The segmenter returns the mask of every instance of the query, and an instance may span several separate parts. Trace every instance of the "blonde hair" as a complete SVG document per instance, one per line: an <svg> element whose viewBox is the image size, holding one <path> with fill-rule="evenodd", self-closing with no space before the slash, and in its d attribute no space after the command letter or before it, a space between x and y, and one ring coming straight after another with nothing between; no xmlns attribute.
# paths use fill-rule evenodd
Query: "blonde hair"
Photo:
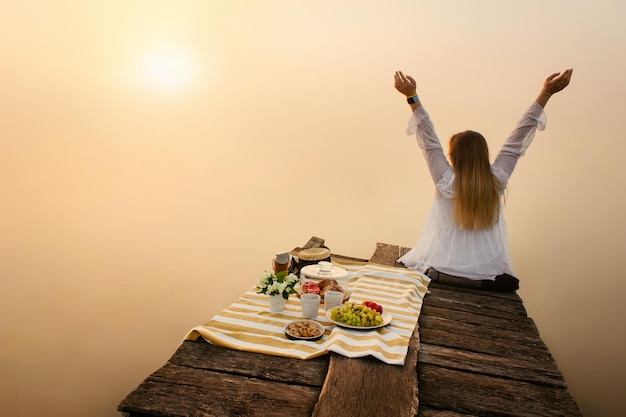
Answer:
<svg viewBox="0 0 626 417"><path fill-rule="evenodd" d="M484 137L479 133L470 130L453 135L450 140L449 154L455 172L454 195L454 206L453 217L460 228L466 230L482 230L491 228L497 221L500 207L500 194L503 185L493 174L490 167L488 146Z"/></svg>

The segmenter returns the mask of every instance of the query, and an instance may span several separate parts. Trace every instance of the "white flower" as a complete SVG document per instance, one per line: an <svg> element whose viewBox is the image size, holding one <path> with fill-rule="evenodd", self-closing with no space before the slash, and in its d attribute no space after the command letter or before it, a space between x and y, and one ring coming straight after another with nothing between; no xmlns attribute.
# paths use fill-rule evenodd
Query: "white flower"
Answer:
<svg viewBox="0 0 626 417"><path fill-rule="evenodd" d="M267 293L271 295L276 295L281 294L284 288L282 283L276 282L274 282L267 286Z"/></svg>
<svg viewBox="0 0 626 417"><path fill-rule="evenodd" d="M299 282L299 278L296 275L292 274L285 275L284 273L279 273L280 279L273 273L269 271L265 271L259 278L256 286L257 292L270 295L281 295L285 298L288 298L290 294L295 293L294 287Z"/></svg>
<svg viewBox="0 0 626 417"><path fill-rule="evenodd" d="M289 274L286 278L286 282L290 285L294 285L299 282L299 278L295 275L293 274Z"/></svg>

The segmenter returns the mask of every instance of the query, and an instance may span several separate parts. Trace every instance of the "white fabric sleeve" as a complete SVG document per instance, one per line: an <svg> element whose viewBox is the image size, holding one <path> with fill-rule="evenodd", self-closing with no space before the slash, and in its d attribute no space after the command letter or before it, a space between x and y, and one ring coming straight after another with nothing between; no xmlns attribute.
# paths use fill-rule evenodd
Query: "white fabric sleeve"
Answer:
<svg viewBox="0 0 626 417"><path fill-rule="evenodd" d="M507 177L511 175L519 158L524 155L526 150L532 142L535 136L536 130L544 130L547 124L546 116L543 108L536 102L535 101L523 115L516 126L503 145L494 162L493 167L501 169L506 173Z"/></svg>
<svg viewBox="0 0 626 417"><path fill-rule="evenodd" d="M441 144L437 135L433 124L428 114L422 105L415 109L409 121L406 130L407 135L416 135L417 143L422 150L435 185L442 179L444 174L451 167L445 155Z"/></svg>

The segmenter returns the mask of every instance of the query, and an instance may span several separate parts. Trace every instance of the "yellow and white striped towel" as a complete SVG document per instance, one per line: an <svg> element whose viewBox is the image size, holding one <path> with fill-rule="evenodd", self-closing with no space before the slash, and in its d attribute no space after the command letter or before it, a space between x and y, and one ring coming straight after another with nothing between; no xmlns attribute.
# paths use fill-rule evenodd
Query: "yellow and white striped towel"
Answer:
<svg viewBox="0 0 626 417"><path fill-rule="evenodd" d="M304 359L308 359L322 355L331 351L349 357L361 357L370 355L390 364L403 365L408 349L409 341L417 322L430 279L417 271L361 262L347 262L338 264L349 272L350 300L359 303L368 299L382 305L392 316L392 322L384 327L371 330L360 330L336 326L326 318L323 302L316 319L326 328L323 338L314 342L287 339L282 329L290 321L299 319L301 314L299 299L293 294L287 302L285 310L279 313L270 313L268 306L268 295L257 294L254 287L229 307L217 314L208 322L189 331L184 340L195 340L202 337L213 344L239 350Z"/></svg>

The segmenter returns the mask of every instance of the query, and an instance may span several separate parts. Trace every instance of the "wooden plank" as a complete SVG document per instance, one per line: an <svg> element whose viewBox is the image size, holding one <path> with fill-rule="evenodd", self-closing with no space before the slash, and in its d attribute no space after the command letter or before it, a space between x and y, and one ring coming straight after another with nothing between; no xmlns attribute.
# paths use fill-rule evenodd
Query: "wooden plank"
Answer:
<svg viewBox="0 0 626 417"><path fill-rule="evenodd" d="M494 298L488 295L452 291L445 289L432 289L425 299L419 320L421 338L424 343L462 350L484 353L497 356L506 356L542 362L553 366L554 362L531 319L524 314L525 310L519 308L517 301ZM440 305L444 304L451 307L449 309L431 306L431 299ZM488 314L498 310L500 317L493 317Z"/></svg>
<svg viewBox="0 0 626 417"><path fill-rule="evenodd" d="M563 389L567 388L558 369L554 366L550 366L544 362L539 362L523 359L490 355L458 349L449 348L427 344L422 341L420 348L419 363L429 364L452 369L519 381L526 382Z"/></svg>
<svg viewBox="0 0 626 417"><path fill-rule="evenodd" d="M383 243L377 243L376 248L374 253L370 259L370 262L375 263L391 266L404 267L404 265L396 261L400 256L400 250L399 246L395 245L391 245Z"/></svg>
<svg viewBox="0 0 626 417"><path fill-rule="evenodd" d="M443 291L440 289L429 288L429 293L426 295L428 307L439 308L450 311L468 312L483 317L494 317L501 318L513 321L522 321L529 320L523 307L518 307L517 304L513 305L506 305L497 299L491 299L485 303L481 303L479 299L464 297L462 298L449 291Z"/></svg>
<svg viewBox="0 0 626 417"><path fill-rule="evenodd" d="M433 316L426 314L420 316L419 320L420 326L425 329L438 329L465 335L478 335L496 340L511 341L535 348L548 349L536 331L526 331L522 328L516 327L506 327L507 320L502 320L502 324L498 326L491 326L472 323L468 321L458 321L450 318L453 314L447 317L437 315ZM493 318L489 323L495 323L499 319ZM446 312L436 314L448 314ZM426 307L427 313L430 309ZM471 316L471 313L466 314ZM476 322L478 319L472 321Z"/></svg>
<svg viewBox="0 0 626 417"><path fill-rule="evenodd" d="M390 365L371 357L352 359L336 354L331 354L330 366L326 380L313 413L313 417L358 416L379 417L414 417L418 409L418 384L416 372L417 360L419 349L419 336L416 330L410 340L408 353L404 366Z"/></svg>
<svg viewBox="0 0 626 417"><path fill-rule="evenodd" d="M439 319L433 317L427 318L421 317L419 321L420 325L420 333L423 343L499 356L510 357L542 362L553 366L554 362L543 342L523 333L507 332L503 330L497 331L490 331L479 326L467 325Z"/></svg>
<svg viewBox="0 0 626 417"><path fill-rule="evenodd" d="M445 308L453 310L466 310L469 308L485 311L486 315L493 315L502 312L527 317L527 314L522 302L519 302L514 299L500 297L498 293L479 290L466 291L458 287L442 286L438 286L431 282L429 285L429 293L424 300L430 302L429 297L439 298L439 303L446 303Z"/></svg>
<svg viewBox="0 0 626 417"><path fill-rule="evenodd" d="M326 355L308 360L303 360L235 350L210 344L201 339L197 341L184 341L168 362L178 365L201 370L206 370L284 382L288 383L321 387L324 382L328 367L329 357Z"/></svg>
<svg viewBox="0 0 626 417"><path fill-rule="evenodd" d="M422 315L443 318L454 321L483 326L508 329L519 331L533 332L539 334L534 321L526 316L514 315L509 315L504 317L500 316L488 315L485 311L477 310L473 311L453 310L434 306L429 302L422 306Z"/></svg>
<svg viewBox="0 0 626 417"><path fill-rule="evenodd" d="M517 294L516 292L508 292L488 291L483 289L477 288L472 288L457 286L449 285L438 282L431 282L430 286L434 289L442 289L462 293L480 295L486 296L494 298L500 298L513 301L516 301L521 304L522 302L521 298Z"/></svg>
<svg viewBox="0 0 626 417"><path fill-rule="evenodd" d="M420 383L420 403L432 408L479 416L544 416L548 417L569 416L581 416L579 409L567 390L559 389L472 373L453 370L427 364L419 363L418 368L418 379Z"/></svg>
<svg viewBox="0 0 626 417"><path fill-rule="evenodd" d="M421 406L418 413L418 417L481 417L474 414L459 413L447 410L440 410L434 409L427 407Z"/></svg>
<svg viewBox="0 0 626 417"><path fill-rule="evenodd" d="M320 238L313 235L303 247L303 249L316 248L323 247L325 243L325 239Z"/></svg>
<svg viewBox="0 0 626 417"><path fill-rule="evenodd" d="M410 338L408 353L403 366L389 365L371 357L352 359L332 353L327 376L313 413L313 417L358 416L363 415L370 417L414 417L418 409L418 392L417 376L415 371L419 352L419 334L417 329ZM396 265L398 246L378 244L371 261L386 265Z"/></svg>
<svg viewBox="0 0 626 417"><path fill-rule="evenodd" d="M283 417L287 416L302 417L310 417L320 392L318 387L303 386L198 369L167 363L147 379L119 405L118 411L129 414L177 417L210 416Z"/></svg>

